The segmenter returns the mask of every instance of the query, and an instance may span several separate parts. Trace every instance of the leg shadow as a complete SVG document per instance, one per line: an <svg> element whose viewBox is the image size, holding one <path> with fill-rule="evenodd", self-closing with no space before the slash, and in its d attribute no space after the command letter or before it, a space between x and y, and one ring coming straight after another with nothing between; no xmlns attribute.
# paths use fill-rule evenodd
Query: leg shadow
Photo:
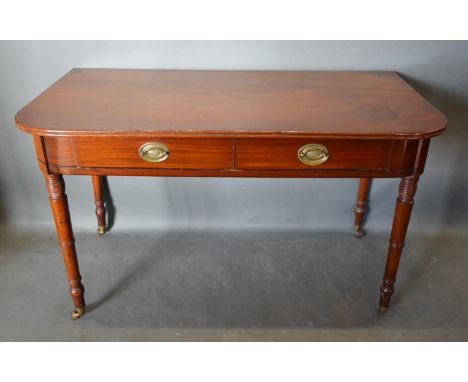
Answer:
<svg viewBox="0 0 468 382"><path fill-rule="evenodd" d="M113 200L108 181L107 176L103 176L103 181L102 181L105 204L107 212L107 230L109 231L113 228L115 220L116 214L116 209Z"/></svg>

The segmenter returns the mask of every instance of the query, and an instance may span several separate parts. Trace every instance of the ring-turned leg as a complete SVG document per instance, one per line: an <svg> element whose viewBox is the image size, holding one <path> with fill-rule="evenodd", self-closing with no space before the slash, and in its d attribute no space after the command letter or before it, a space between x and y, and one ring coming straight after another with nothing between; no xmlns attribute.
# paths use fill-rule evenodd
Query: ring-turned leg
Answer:
<svg viewBox="0 0 468 382"><path fill-rule="evenodd" d="M103 176L92 176L93 185L96 209L95 210L97 218L98 223L98 227L97 232L101 235L106 232L106 214L105 203L103 193Z"/></svg>
<svg viewBox="0 0 468 382"><path fill-rule="evenodd" d="M70 287L70 293L74 303L75 309L71 314L72 319L76 319L82 316L85 311L84 288L81 282L81 276L79 270L69 210L64 181L62 175L58 174L50 174L46 176L46 183L51 207L55 222L59 244L60 244Z"/></svg>
<svg viewBox="0 0 468 382"><path fill-rule="evenodd" d="M365 236L365 231L363 229L363 221L365 213L366 213L368 196L371 178L360 178L356 206L354 209L355 215L355 233L358 238Z"/></svg>
<svg viewBox="0 0 468 382"><path fill-rule="evenodd" d="M384 313L389 307L391 297L394 291L394 285L407 230L413 205L414 196L416 192L419 175L406 177L401 179L399 190L399 195L396 202L396 206L392 229L389 244L386 266L382 285L380 289L380 298L379 307L380 313Z"/></svg>

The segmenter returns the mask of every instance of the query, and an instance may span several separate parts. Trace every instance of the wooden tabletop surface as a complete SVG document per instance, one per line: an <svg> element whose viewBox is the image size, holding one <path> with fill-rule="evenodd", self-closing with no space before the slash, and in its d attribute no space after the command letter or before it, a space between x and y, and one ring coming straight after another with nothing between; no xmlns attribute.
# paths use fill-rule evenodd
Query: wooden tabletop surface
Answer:
<svg viewBox="0 0 468 382"><path fill-rule="evenodd" d="M17 127L28 132L41 135L142 135L155 132L167 135L180 135L277 136L309 136L419 139L440 134L447 126L447 119L394 72L315 72L293 71L202 71L168 70L90 69L73 69L16 114Z"/></svg>

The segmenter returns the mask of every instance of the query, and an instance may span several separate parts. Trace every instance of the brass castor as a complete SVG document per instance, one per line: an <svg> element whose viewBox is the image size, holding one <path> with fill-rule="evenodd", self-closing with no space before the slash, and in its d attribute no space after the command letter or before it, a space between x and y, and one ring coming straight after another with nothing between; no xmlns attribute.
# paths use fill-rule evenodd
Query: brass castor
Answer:
<svg viewBox="0 0 468 382"><path fill-rule="evenodd" d="M83 308L78 308L74 309L71 313L71 317L74 321L75 320L81 317L85 314L85 307L81 307Z"/></svg>
<svg viewBox="0 0 468 382"><path fill-rule="evenodd" d="M99 235L103 235L106 231L106 226L99 226L97 229L97 231Z"/></svg>
<svg viewBox="0 0 468 382"><path fill-rule="evenodd" d="M355 225L355 236L359 238L363 238L361 237L365 236L366 232L362 227L361 225Z"/></svg>
<svg viewBox="0 0 468 382"><path fill-rule="evenodd" d="M388 309L388 307L380 306L379 308L379 312L381 315L385 314Z"/></svg>

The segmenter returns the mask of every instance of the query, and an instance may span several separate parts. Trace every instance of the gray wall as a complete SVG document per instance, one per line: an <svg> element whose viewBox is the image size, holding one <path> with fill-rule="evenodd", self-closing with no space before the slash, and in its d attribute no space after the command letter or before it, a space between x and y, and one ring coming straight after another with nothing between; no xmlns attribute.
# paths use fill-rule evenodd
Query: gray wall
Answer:
<svg viewBox="0 0 468 382"><path fill-rule="evenodd" d="M0 218L3 223L21 225L46 225L52 222L43 180L37 166L31 137L15 128L13 118L19 109L73 67L155 68L309 70L397 70L449 118L449 130L432 141L426 171L421 180L413 214L412 231L466 230L468 223L468 139L468 42L243 42L0 42ZM278 229L282 228L351 230L357 181L353 179L344 180L180 178L150 178L110 177L109 183L115 207L115 230L134 228L153 228ZM92 230L96 227L90 177L70 176L66 180L74 227ZM390 230L398 180L375 180L371 192L371 212L367 223L370 230Z"/></svg>

